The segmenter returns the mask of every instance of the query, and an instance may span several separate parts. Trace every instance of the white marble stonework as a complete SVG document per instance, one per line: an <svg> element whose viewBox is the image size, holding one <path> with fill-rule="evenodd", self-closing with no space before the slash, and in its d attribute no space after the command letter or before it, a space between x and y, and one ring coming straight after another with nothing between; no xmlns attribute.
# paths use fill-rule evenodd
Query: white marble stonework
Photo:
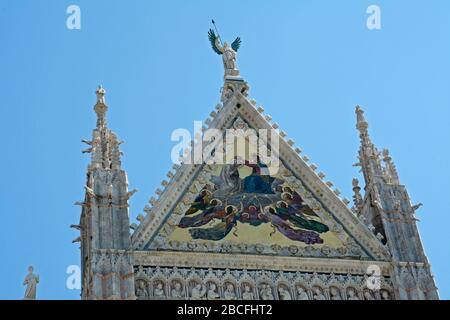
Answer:
<svg viewBox="0 0 450 320"><path fill-rule="evenodd" d="M277 299L286 300L337 300L337 296L342 300L351 299L372 300L391 299L393 288L389 278L382 278L381 289L373 291L367 288L367 276L342 275L294 272L255 270L206 269L188 268L167 268L139 266L135 268L136 293L137 299L206 299L245 300L250 298L265 300ZM162 291L157 288L168 288Z"/></svg>
<svg viewBox="0 0 450 320"><path fill-rule="evenodd" d="M106 116L108 109L104 88L98 87L94 109L98 119L90 140L82 140L87 146L83 153L91 154L84 187L84 199L75 203L81 207L80 222L73 226L80 234L73 242L80 242L82 273L82 299L224 299L338 300L432 300L439 299L431 268L421 242L414 214L422 205L412 203L406 188L401 182L390 152L386 149L380 152L370 138L367 122L362 107L356 106L356 128L361 138L357 162L364 179L364 184L349 176L353 189L353 202L349 208L350 203L324 174L294 142L249 94L250 87L237 68L237 51L241 42L239 37L230 45L224 43L210 30L209 38L214 51L222 56L224 68L224 79L219 102L206 120L203 130L211 128L223 131L230 128L276 129L276 134L265 141L271 147L275 138L279 143L278 154L282 168L279 178L291 188L313 212L316 220L325 223L336 242L312 243L268 242L267 236L243 243L238 236L239 243L224 240L216 241L179 240L170 237L200 191L211 183L213 166L206 164L193 165L185 163L197 145L195 141L178 164L172 164L159 188L137 216L137 223L130 223L129 199L137 190L129 191L126 171L122 167L120 146L123 142L107 125ZM380 289L372 290L368 286L368 279L375 274L381 277ZM30 297L34 297L33 282L26 282L30 287ZM276 109L284 106L269 106ZM234 214L239 209L232 207Z"/></svg>

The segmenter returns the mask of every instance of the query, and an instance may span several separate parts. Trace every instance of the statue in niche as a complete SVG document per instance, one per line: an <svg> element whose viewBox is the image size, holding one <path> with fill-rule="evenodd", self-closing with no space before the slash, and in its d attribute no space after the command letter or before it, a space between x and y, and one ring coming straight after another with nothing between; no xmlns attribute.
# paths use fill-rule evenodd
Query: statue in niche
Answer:
<svg viewBox="0 0 450 320"><path fill-rule="evenodd" d="M339 289L335 287L331 287L330 290L330 299L333 300L342 300L342 299Z"/></svg>
<svg viewBox="0 0 450 320"><path fill-rule="evenodd" d="M272 292L272 288L267 284L263 284L261 285L260 296L261 300L274 300L274 297Z"/></svg>
<svg viewBox="0 0 450 320"><path fill-rule="evenodd" d="M309 300L309 297L307 293L303 287L299 286L297 288L297 300Z"/></svg>
<svg viewBox="0 0 450 320"><path fill-rule="evenodd" d="M236 300L236 297L234 285L230 283L229 282L226 286L226 289L224 293L224 298L227 300Z"/></svg>
<svg viewBox="0 0 450 320"><path fill-rule="evenodd" d="M171 291L171 296L174 298L182 298L183 296L182 290L182 286L180 282L176 281L173 282L173 287Z"/></svg>
<svg viewBox="0 0 450 320"><path fill-rule="evenodd" d="M242 294L242 299L245 300L253 300L254 298L254 296L252 288L248 283L244 284L244 290Z"/></svg>
<svg viewBox="0 0 450 320"><path fill-rule="evenodd" d="M144 280L139 280L136 289L136 295L139 300L143 300L148 298L149 295L148 292L147 288L146 283Z"/></svg>
<svg viewBox="0 0 450 320"><path fill-rule="evenodd" d="M192 289L191 294L191 298L194 299L205 299L206 289L201 283L197 283Z"/></svg>
<svg viewBox="0 0 450 320"><path fill-rule="evenodd" d="M216 290L217 290L217 287L215 283L210 283L209 285L209 289L207 293L207 296L208 300L215 300L220 299L220 297Z"/></svg>
<svg viewBox="0 0 450 320"><path fill-rule="evenodd" d="M385 290L382 290L381 293L381 299L384 300L391 300L389 291Z"/></svg>
<svg viewBox="0 0 450 320"><path fill-rule="evenodd" d="M292 297L288 289L282 286L280 286L278 290L279 294L280 300L292 300Z"/></svg>
<svg viewBox="0 0 450 320"><path fill-rule="evenodd" d="M164 286L162 282L160 281L158 281L154 290L154 296L157 297L164 297L165 295L164 290Z"/></svg>
<svg viewBox="0 0 450 320"><path fill-rule="evenodd" d="M324 294L323 293L322 289L318 287L315 287L313 291L313 300L326 300L326 298Z"/></svg>
<svg viewBox="0 0 450 320"><path fill-rule="evenodd" d="M364 299L367 300L375 300L374 296L373 296L372 292L368 291L370 290L365 290L364 293Z"/></svg>
<svg viewBox="0 0 450 320"><path fill-rule="evenodd" d="M347 292L347 300L359 300L359 299L356 293L356 290L352 288L349 288Z"/></svg>
<svg viewBox="0 0 450 320"><path fill-rule="evenodd" d="M26 285L26 288L24 296L24 300L35 300L36 298L37 285L39 282L39 276L33 273L34 267L33 269L33 265L28 267L28 272L29 272L25 278L23 284Z"/></svg>

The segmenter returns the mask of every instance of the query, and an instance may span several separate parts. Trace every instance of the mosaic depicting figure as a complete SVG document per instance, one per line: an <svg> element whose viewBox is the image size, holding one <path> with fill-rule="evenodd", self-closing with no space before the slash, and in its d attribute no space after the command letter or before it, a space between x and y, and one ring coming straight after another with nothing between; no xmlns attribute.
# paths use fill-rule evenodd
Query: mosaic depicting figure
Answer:
<svg viewBox="0 0 450 320"><path fill-rule="evenodd" d="M193 239L197 239L218 241L223 239L231 232L236 235L238 222L256 227L268 223L273 229L273 233L278 231L290 240L311 244L320 244L324 241L319 235L328 231L328 226L324 224L310 207L306 205L300 195L291 189L282 179L268 174L267 166L260 162L253 164L246 161L242 164L236 163L223 166L218 175L212 177L211 182L202 189L191 205L177 226L188 230Z"/></svg>

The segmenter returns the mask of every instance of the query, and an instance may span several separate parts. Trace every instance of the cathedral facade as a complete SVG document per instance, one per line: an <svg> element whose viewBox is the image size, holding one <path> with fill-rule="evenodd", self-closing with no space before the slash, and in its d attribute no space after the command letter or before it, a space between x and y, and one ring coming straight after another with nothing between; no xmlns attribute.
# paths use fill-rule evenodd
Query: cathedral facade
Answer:
<svg viewBox="0 0 450 320"><path fill-rule="evenodd" d="M356 126L361 139L358 164L364 174L364 187L360 187L357 179L353 179L353 202L341 197L340 193L294 143L249 95L249 86L241 76L235 62L240 39L236 39L231 45L222 44L211 30L209 36L215 52L222 55L225 72L220 102L205 123L202 133L212 129L220 133L230 130L244 134L243 140L246 147L255 143L245 134L249 129L258 133L279 161L275 171L263 158L244 151L242 156L220 163L204 159L200 164L192 160L201 135L171 168L162 184L137 218L139 223L130 223L128 201L135 191L129 191L126 172L121 165L120 139L109 129L106 120L108 107L105 101L105 90L101 87L96 91L97 101L94 107L97 117L97 123L85 152L92 156L88 167L84 201L79 203L82 209L79 225L72 226L80 231L83 299L140 299L347 300L438 299L437 289L421 242L414 215L419 206L412 204L405 186L401 184L394 164L387 150L379 152L371 140L363 110L356 106ZM202 140L202 150L209 146L208 157L216 157L231 144L218 144L216 139L210 139L209 144ZM273 132L265 138L260 132Z"/></svg>

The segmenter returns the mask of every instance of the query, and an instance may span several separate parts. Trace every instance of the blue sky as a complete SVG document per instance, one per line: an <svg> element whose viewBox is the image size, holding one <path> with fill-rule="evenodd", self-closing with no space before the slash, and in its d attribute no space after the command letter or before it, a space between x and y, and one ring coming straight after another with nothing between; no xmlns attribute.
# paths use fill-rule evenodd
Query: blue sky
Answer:
<svg viewBox="0 0 450 320"><path fill-rule="evenodd" d="M233 40L238 34L243 41L238 58L238 66L251 87L250 93L297 143L347 198L351 198L351 178L360 175L354 166L359 140L355 125L354 107L358 103L365 109L373 142L380 148L388 147L398 169L401 181L406 185L413 201L425 203L418 213L420 231L442 298L450 298L450 235L449 170L450 107L450 1L383 1L379 0L313 1L139 1L0 1L0 133L3 141L0 162L2 170L0 212L2 224L0 235L0 298L15 299L23 297L22 281L31 263L42 279L38 289L38 299L78 299L80 291L66 289L66 267L79 263L79 246L70 242L78 236L68 225L78 222L80 211L73 203L82 199L88 157L80 152L85 147L79 140L90 137L95 124L94 103L96 86L101 83L107 90L108 124L125 142L123 164L128 173L130 187L141 190L131 200L131 215L133 222L171 166L170 152L175 143L169 140L175 128L193 129L193 121L205 119L219 100L223 72L221 59L211 49L206 36L212 17L217 21L223 39ZM366 29L366 9L372 3L381 7L382 30ZM66 9L71 3L81 7L81 30L67 30L66 25Z"/></svg>

